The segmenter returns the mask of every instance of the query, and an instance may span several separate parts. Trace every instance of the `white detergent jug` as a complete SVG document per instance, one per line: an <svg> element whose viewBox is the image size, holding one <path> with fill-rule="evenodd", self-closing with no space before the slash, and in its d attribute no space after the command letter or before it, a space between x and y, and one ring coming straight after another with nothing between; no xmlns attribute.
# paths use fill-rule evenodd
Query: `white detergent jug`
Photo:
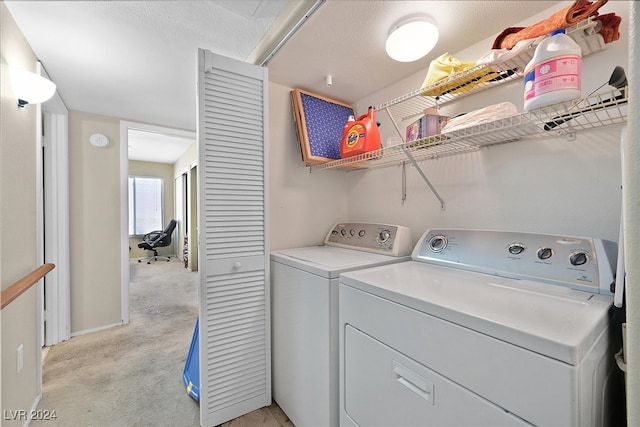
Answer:
<svg viewBox="0 0 640 427"><path fill-rule="evenodd" d="M524 110L528 111L581 97L581 48L572 38L567 35L565 29L560 29L553 32L538 45L532 58L525 68L524 85Z"/></svg>

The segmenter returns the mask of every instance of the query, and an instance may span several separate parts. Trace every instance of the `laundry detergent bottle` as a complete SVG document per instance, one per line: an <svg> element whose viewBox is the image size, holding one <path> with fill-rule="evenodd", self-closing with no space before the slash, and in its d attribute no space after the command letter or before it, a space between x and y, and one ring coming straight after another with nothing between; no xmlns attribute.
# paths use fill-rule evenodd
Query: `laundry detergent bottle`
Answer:
<svg viewBox="0 0 640 427"><path fill-rule="evenodd" d="M581 60L582 54L580 46L567 34L564 28L553 32L538 45L532 59L525 68L524 83L524 110L528 111L581 97Z"/></svg>
<svg viewBox="0 0 640 427"><path fill-rule="evenodd" d="M350 157L370 151L381 149L381 138L375 116L375 108L369 107L367 114L360 116L356 121L348 120L344 126L340 148L342 158Z"/></svg>

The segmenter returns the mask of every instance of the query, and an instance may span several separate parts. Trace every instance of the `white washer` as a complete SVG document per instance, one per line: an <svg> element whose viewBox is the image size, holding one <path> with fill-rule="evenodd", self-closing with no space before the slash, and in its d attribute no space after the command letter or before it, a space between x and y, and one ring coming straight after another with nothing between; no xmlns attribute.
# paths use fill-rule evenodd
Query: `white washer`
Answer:
<svg viewBox="0 0 640 427"><path fill-rule="evenodd" d="M414 249L411 261L346 273L340 277L339 293L340 351L340 421L342 426L407 426L484 425L604 426L623 415L610 408L620 392L619 372L615 369L614 354L617 349L610 285L613 281L615 244L597 239L492 231L443 229L427 231Z"/></svg>
<svg viewBox="0 0 640 427"><path fill-rule="evenodd" d="M341 223L335 225L326 236L324 245L271 252L272 351L272 378L274 399L297 427L314 426L337 426L339 419L338 396L338 276L343 272L409 260L412 247L410 230L403 226L368 223Z"/></svg>

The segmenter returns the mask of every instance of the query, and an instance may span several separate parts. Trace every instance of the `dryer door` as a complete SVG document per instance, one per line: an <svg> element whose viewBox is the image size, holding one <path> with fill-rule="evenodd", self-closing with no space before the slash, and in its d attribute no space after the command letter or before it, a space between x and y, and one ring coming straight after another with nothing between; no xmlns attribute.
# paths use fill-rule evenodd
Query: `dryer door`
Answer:
<svg viewBox="0 0 640 427"><path fill-rule="evenodd" d="M500 426L532 425L488 401L347 324L345 332L345 384L345 410L341 415L341 425L383 425L406 426L430 425L453 426L475 425L480 419L484 425Z"/></svg>

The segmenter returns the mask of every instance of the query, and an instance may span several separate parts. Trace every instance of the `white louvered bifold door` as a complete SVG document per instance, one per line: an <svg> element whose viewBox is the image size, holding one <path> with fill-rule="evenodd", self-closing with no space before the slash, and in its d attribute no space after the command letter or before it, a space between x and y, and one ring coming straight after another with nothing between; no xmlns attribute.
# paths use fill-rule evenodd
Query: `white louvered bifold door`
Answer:
<svg viewBox="0 0 640 427"><path fill-rule="evenodd" d="M200 49L198 53L198 153L199 193L198 214L200 291L200 402L201 426L214 426L271 403L270 333L267 181L268 114L268 86L267 69L231 59Z"/></svg>

